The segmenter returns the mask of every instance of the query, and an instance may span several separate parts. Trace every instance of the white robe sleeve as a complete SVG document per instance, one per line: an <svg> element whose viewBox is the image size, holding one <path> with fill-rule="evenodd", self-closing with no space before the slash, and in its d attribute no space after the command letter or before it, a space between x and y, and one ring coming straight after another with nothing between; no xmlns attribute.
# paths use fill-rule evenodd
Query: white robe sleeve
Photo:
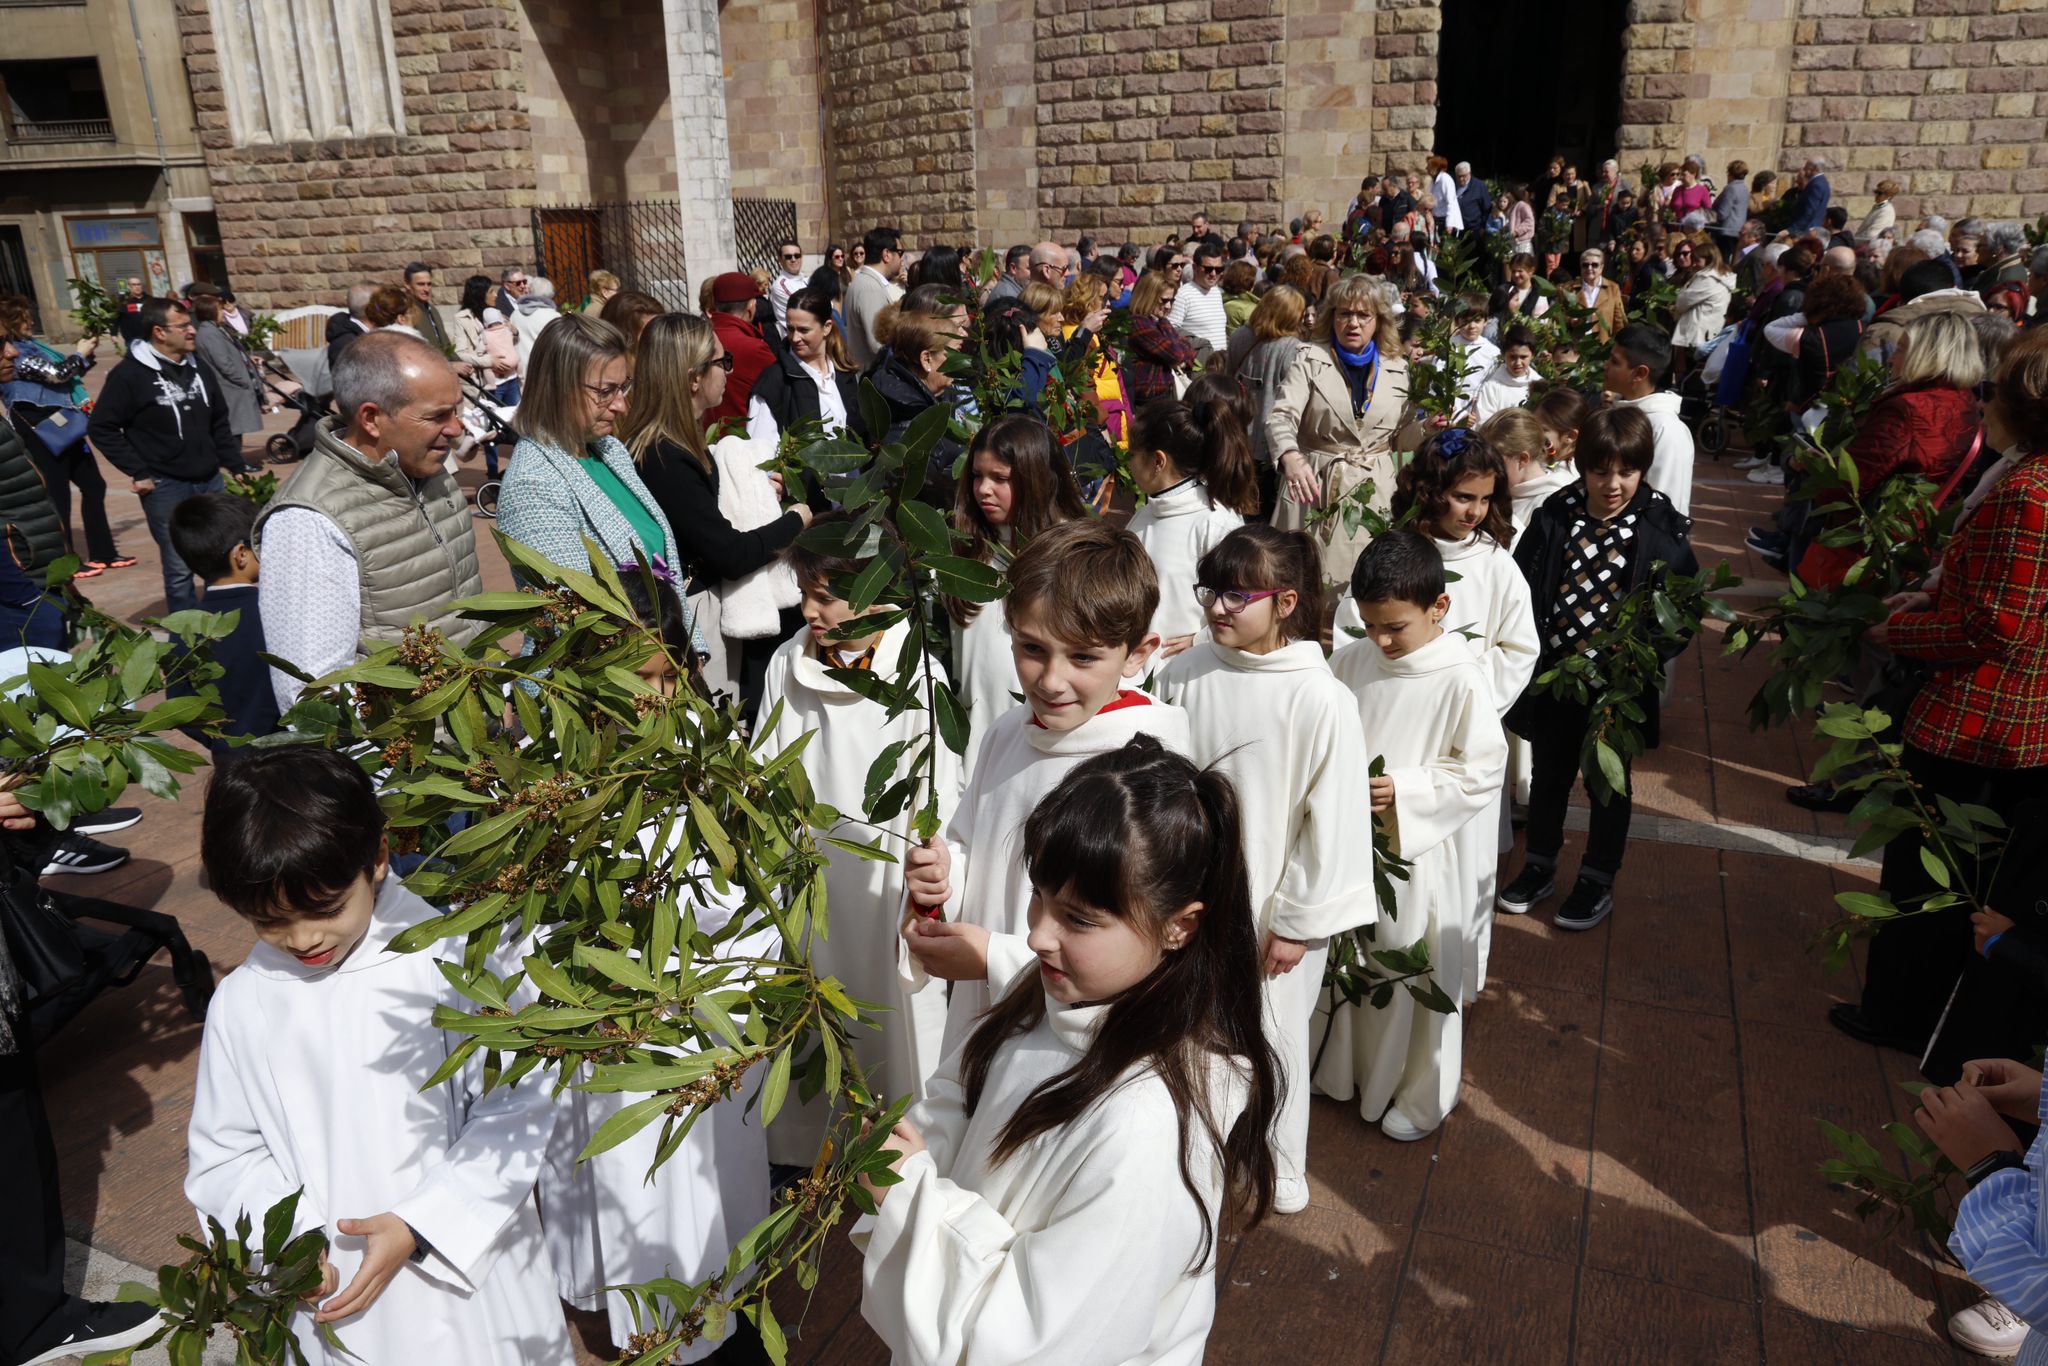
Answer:
<svg viewBox="0 0 2048 1366"><path fill-rule="evenodd" d="M188 1171L183 1190L199 1214L217 1219L229 1229L245 1211L259 1230L268 1209L300 1187L276 1160L262 1134L258 1116L242 1081L244 1070L236 1055L232 1039L233 1015L218 1003L203 1037L188 1134ZM326 1214L303 1197L296 1213L292 1236L327 1223Z"/></svg>
<svg viewBox="0 0 2048 1366"><path fill-rule="evenodd" d="M932 1154L919 1154L903 1163L903 1182L890 1188L878 1214L857 1224L852 1236L865 1255L862 1313L903 1366L1114 1366L1140 1356L1155 1330L1158 1307L1185 1271L1184 1259L1199 1244L1199 1212L1166 1148L1126 1129L1085 1156L1030 1231L1019 1232L987 1200L941 1176Z"/></svg>
<svg viewBox="0 0 2048 1366"><path fill-rule="evenodd" d="M1494 617L1489 630L1493 647L1485 651L1481 661L1492 687L1495 709L1502 717L1516 703L1532 678L1539 658L1541 641L1536 625L1527 579L1510 564L1510 572L1497 576L1501 586L1492 605Z"/></svg>
<svg viewBox="0 0 2048 1366"><path fill-rule="evenodd" d="M1504 731L1488 697L1483 698L1475 691L1467 697L1462 716L1451 730L1444 753L1429 764L1390 770L1395 796L1389 824L1394 853L1411 860L1449 839L1462 825L1490 806L1504 780L1507 752Z"/></svg>
<svg viewBox="0 0 2048 1366"><path fill-rule="evenodd" d="M1310 737L1295 737L1315 758L1302 799L1303 817L1287 856L1287 865L1274 896L1271 931L1294 941L1324 939L1375 919L1369 823L1370 801L1369 759L1360 717L1348 697L1338 697L1335 704L1324 708Z"/></svg>
<svg viewBox="0 0 2048 1366"><path fill-rule="evenodd" d="M500 1235L533 1195L557 1117L549 1083L536 1072L516 1087L485 1090L482 1057L474 1054L450 1082L463 1115L459 1134L444 1154L431 1161L419 1185L392 1208L431 1248L419 1269L433 1279L470 1294L488 1278L501 1246ZM491 966L501 974L517 964L532 947L530 937L498 951ZM532 984L524 984L510 999L515 1010L536 996Z"/></svg>

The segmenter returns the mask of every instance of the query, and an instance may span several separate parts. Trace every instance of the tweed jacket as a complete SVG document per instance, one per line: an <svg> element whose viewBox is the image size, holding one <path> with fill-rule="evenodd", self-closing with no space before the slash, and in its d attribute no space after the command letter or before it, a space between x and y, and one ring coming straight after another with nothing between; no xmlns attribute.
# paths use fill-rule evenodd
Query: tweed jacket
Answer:
<svg viewBox="0 0 2048 1366"><path fill-rule="evenodd" d="M594 540L615 565L637 561L637 539L630 523L573 455L528 435L519 441L501 487L498 520L503 533L556 563L582 572L591 568L583 537ZM668 566L678 567L684 564L665 513L641 479L627 448L615 437L604 437L597 444L602 461L639 500L663 531L664 545L660 552Z"/></svg>

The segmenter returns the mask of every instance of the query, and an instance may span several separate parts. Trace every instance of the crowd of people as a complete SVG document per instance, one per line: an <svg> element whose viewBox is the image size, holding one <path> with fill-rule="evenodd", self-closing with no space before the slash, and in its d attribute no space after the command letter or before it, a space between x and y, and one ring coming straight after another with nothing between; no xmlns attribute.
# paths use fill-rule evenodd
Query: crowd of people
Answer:
<svg viewBox="0 0 2048 1366"><path fill-rule="evenodd" d="M914 1106L891 1140L901 1178L855 1226L867 1320L902 1359L1052 1359L1194 1361L1209 1329L1220 1221L1306 1209L1309 1095L1347 1100L1389 1140L1416 1141L1456 1121L1465 1019L1485 986L1493 920L1549 904L1558 929L1588 931L1616 913L1632 815L1623 750L1571 878L1560 872L1567 810L1596 710L1534 681L1571 659L1619 669L1615 624L1632 596L1692 574L1695 429L1742 412L1751 479L1787 490L1751 548L1819 590L1841 587L1855 558L1826 535L1845 515L1810 479L1838 380L1867 357L1889 368L1844 439L1864 501L1903 481L1931 489L1925 581L1899 584L1845 685L1900 716L1906 767L1927 797L1994 813L2015 835L1983 903L1899 919L1875 938L1861 1000L1830 1017L1852 1037L1916 1053L1930 1083L1917 1120L1970 1180L1954 1248L1991 1297L1951 1325L1963 1346L2047 1357L2048 1269L2034 1236L2047 1166L1998 1115L2032 1123L2042 1079L2026 1068L2048 987L2031 847L2048 772L2048 302L2048 254L2018 224L1899 220L1888 181L1855 232L1815 159L1789 183L1735 161L1720 188L1692 156L1632 188L1609 160L1589 183L1561 157L1536 182L1492 185L1438 156L1364 181L1334 234L1313 209L1283 228L1194 220L1155 245L1040 242L978 256L877 226L849 248L780 244L776 269L713 275L688 313L595 272L580 302L520 268L469 277L444 315L426 262L351 291L324 353L334 407L301 467L262 511L222 490L260 394L220 298L140 300L126 350L81 424L91 340L63 355L2 310L0 488L13 554L0 583L8 645L62 647L66 625L35 579L71 542L68 487L80 489L87 573L120 567L86 435L138 492L163 557L166 608L238 606L222 689L232 735L274 732L305 686L427 622L460 645L483 629L454 606L483 582L460 461L483 453L503 535L562 566L654 566L662 591L642 604L651 684L731 698L766 756L794 746L819 801L860 811L876 757L926 724L844 681L899 657L906 623L863 634L845 588L869 563L820 552L803 531L846 519L829 478L792 486L766 469L792 431L896 443L932 408L948 410L923 488L970 556L1003 571L1000 603L947 602L942 672L968 719L967 751L933 772L945 829L896 864L831 853L832 938L810 946L816 968L888 1008L858 1054ZM324 749L220 749L204 817L208 880L261 941L220 989L202 1052L186 1192L223 1222L304 1185L300 1220L334 1237L320 1312L366 1360L570 1360L558 1299L606 1314L615 1345L635 1332L619 1281L711 1275L767 1204L772 1171L809 1169L823 1133L823 1107L794 1105L770 1127L705 1124L650 1182L637 1149L570 1164L606 1101L440 1076L430 1117L413 1095L443 1058L428 1006L447 986L391 938L436 913L394 877L371 777ZM129 1341L145 1314L65 1298L46 1245L0 1324L0 1359L27 1361ZM1423 948L1448 1012L1401 992L1378 1008L1341 989L1343 945L1371 926L1376 949ZM1885 849L1882 889L1907 907L1946 884L1913 832ZM464 422L484 402L516 428L509 460ZM1788 792L1800 805L1847 810L1857 794L1825 781ZM1652 615L1654 652L1668 666L1689 632ZM32 1047L5 1059L11 1096L33 1092ZM1379 857L1407 865L1390 907L1373 890ZM34 825L17 798L0 796L11 832Z"/></svg>

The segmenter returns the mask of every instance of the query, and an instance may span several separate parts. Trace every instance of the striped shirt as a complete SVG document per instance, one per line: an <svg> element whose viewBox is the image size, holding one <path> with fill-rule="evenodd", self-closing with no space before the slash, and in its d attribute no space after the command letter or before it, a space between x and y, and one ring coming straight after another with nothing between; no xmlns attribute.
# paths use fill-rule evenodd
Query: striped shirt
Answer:
<svg viewBox="0 0 2048 1366"><path fill-rule="evenodd" d="M1949 1244L1972 1280L2031 1326L2048 1326L2048 1199L2044 1199L2043 1181L2048 1171L2048 1089L2045 1085L2038 1111L2042 1124L2028 1153L2026 1167L1996 1171L1962 1198Z"/></svg>

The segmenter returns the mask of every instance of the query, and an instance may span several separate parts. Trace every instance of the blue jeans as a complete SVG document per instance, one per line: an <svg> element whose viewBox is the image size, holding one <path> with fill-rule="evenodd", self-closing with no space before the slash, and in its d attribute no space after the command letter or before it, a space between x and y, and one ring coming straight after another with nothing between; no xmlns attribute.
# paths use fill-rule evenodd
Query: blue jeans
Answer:
<svg viewBox="0 0 2048 1366"><path fill-rule="evenodd" d="M493 399L499 405L517 407L522 395L522 384L520 378L514 377L503 381L492 392ZM486 474L488 479L498 479L500 475L498 442L485 442Z"/></svg>
<svg viewBox="0 0 2048 1366"><path fill-rule="evenodd" d="M198 601L192 582L192 572L176 552L169 533L170 518L175 507L186 498L198 494L224 490L222 473L216 472L204 483L157 477L151 492L140 496L148 527L160 550L167 614L196 608Z"/></svg>

